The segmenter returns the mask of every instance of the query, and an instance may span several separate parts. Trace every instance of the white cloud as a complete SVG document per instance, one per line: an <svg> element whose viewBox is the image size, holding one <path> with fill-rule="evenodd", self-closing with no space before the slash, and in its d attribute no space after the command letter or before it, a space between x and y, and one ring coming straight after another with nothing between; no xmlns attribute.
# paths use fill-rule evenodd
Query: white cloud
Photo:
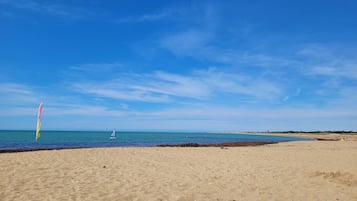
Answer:
<svg viewBox="0 0 357 201"><path fill-rule="evenodd" d="M187 4L187 2L181 5L179 3L171 4L171 6L166 7L158 11L154 11L149 13L139 14L121 18L116 20L116 22L123 23L142 23L162 21L167 21L175 23L183 22L185 24L193 24L206 27L210 27L215 26L216 22L216 6L218 5L213 5L211 2L207 3L198 2L194 2Z"/></svg>
<svg viewBox="0 0 357 201"><path fill-rule="evenodd" d="M288 106L271 108L266 106L253 107L245 104L241 105L230 105L232 104L220 105L199 101L195 103L193 101L183 102L172 107L148 108L144 110L139 110L128 106L131 104L119 103L116 108L112 105L106 105L99 103L93 104L73 98L63 101L58 97L61 95L53 96L45 101L43 117L44 117L44 128L59 128L98 129L102 129L120 127L123 129L141 130L145 129L162 130L192 130L219 131L229 131L286 130L332 130L355 129L353 122L357 120L357 116L355 112L356 107L351 107L357 99L355 93L355 88L351 87L341 92L343 97L330 103L328 106L319 108L301 105L297 107ZM0 110L0 118L4 118L30 116L35 118L38 100L32 100L24 105L20 105L14 104ZM221 79L233 82L236 80L228 80L231 75L211 70L209 71L196 71L190 79L194 78L200 80L204 83L218 83ZM1 95L10 93L23 94L27 96L32 96L33 92L27 87L23 85L13 84L1 84ZM189 79L185 77L161 72L149 74L162 81L170 80L174 83L179 83L184 80ZM207 88L212 87L208 93L215 93L213 88L217 87L215 90L228 84L218 85L213 84ZM77 124L69 122L65 119L73 119ZM212 78L214 73L218 75L214 81ZM299 94L302 89L297 89L295 94ZM18 102L25 101L20 98ZM174 97L167 95L170 99ZM92 124L88 122L97 122ZM0 125L2 128L6 125ZM207 80L203 79L207 76ZM242 76L241 80L245 80ZM87 99L83 96L83 100Z"/></svg>
<svg viewBox="0 0 357 201"><path fill-rule="evenodd" d="M210 92L209 85L203 81L200 77L192 76L186 76L168 73L162 72L157 72L152 75L153 81L147 84L152 87L157 91L165 94L179 97L183 97L201 99L206 98L210 96Z"/></svg>
<svg viewBox="0 0 357 201"><path fill-rule="evenodd" d="M86 72L98 72L114 70L123 66L121 64L117 62L112 62L114 63L94 63L84 64L72 66L69 67L70 70Z"/></svg>
<svg viewBox="0 0 357 201"><path fill-rule="evenodd" d="M132 85L118 81L113 81L110 83L93 82L79 83L73 84L72 87L78 92L86 94L92 94L99 97L109 98L121 100L139 101L148 102L167 102L170 100L168 96L164 94L160 94L156 93L152 90L143 87Z"/></svg>
<svg viewBox="0 0 357 201"><path fill-rule="evenodd" d="M308 74L313 75L318 75L336 78L346 78L357 79L357 61L356 57L357 55L354 50L346 49L340 47L336 49L332 47L325 47L321 45L313 45L308 45L301 50L296 53L303 57L300 65L304 67L304 69Z"/></svg>
<svg viewBox="0 0 357 201"><path fill-rule="evenodd" d="M9 95L14 94L27 95L31 95L32 93L32 92L29 88L24 85L12 83L0 83L0 93L8 93Z"/></svg>
<svg viewBox="0 0 357 201"><path fill-rule="evenodd" d="M0 116L8 117L17 116L36 116L37 114L37 108L35 107L20 107L12 106L0 110ZM6 126L4 125L2 125L2 126ZM1 127L1 124L0 125Z"/></svg>
<svg viewBox="0 0 357 201"><path fill-rule="evenodd" d="M341 87L337 93L339 95L333 99L330 99L328 102L331 108L332 107L336 107L334 108L341 107L342 107L350 111L357 111L357 87L356 85L351 85L347 86Z"/></svg>
<svg viewBox="0 0 357 201"><path fill-rule="evenodd" d="M78 105L72 104L70 105L64 105L55 107L51 106L51 105L45 108L45 114L49 116L73 115L80 116L86 116L86 115L94 117L103 116L122 116L126 114L126 112L122 112L118 110L110 110L102 106L84 105Z"/></svg>
<svg viewBox="0 0 357 201"><path fill-rule="evenodd" d="M296 53L297 55L304 56L312 58L324 59L328 59L332 57L333 55L331 51L327 48L317 44L308 44L299 49Z"/></svg>
<svg viewBox="0 0 357 201"><path fill-rule="evenodd" d="M50 2L42 2L34 0L1 0L0 3L1 4L15 8L25 10L37 12L55 16L71 18L76 19L82 18L84 17L84 13L88 12L82 9L84 8L80 8L62 4L57 4Z"/></svg>
<svg viewBox="0 0 357 201"><path fill-rule="evenodd" d="M207 44L211 39L213 37L211 33L201 30L189 30L169 35L160 40L160 46L169 50L178 55L189 56L201 56L205 54L207 54Z"/></svg>
<svg viewBox="0 0 357 201"><path fill-rule="evenodd" d="M145 14L140 16L132 16L116 20L117 22L122 23L136 23L147 22L151 22L163 20L167 19L175 15L175 11L174 13L173 10L164 10L164 11L156 13L149 14Z"/></svg>
<svg viewBox="0 0 357 201"><path fill-rule="evenodd" d="M12 83L0 83L0 98L1 96L0 103L0 107L4 107L10 105L15 105L13 104L20 105L25 105L31 103L38 103L39 101L36 95L35 94L34 90L27 86L22 84Z"/></svg>
<svg viewBox="0 0 357 201"><path fill-rule="evenodd" d="M334 67L322 66L316 66L312 68L311 73L320 75L333 76L337 75L338 73L338 69Z"/></svg>
<svg viewBox="0 0 357 201"><path fill-rule="evenodd" d="M246 77L235 74L229 74L215 70L210 69L206 70L195 71L188 75L182 75L163 72L156 72L148 74L124 74L120 75L115 79L107 81L95 81L91 80L80 82L73 82L72 87L78 92L96 96L122 100L149 102L175 102L178 98L182 98L194 100L208 100L213 99L225 94L232 94L248 96L260 99L273 99L280 95L282 91L280 87L277 83L259 78Z"/></svg>
<svg viewBox="0 0 357 201"><path fill-rule="evenodd" d="M189 130L228 131L255 131L278 130L341 130L346 129L355 130L357 128L353 122L357 120L357 115L352 111L347 108L313 109L315 108L251 108L227 106L224 107L216 105L195 104L191 105L185 105L181 107L158 110L150 112L143 112L135 118L139 122L141 122L144 129L154 129L155 122L160 122L159 128L163 130L179 130L184 128ZM172 124L175 122L180 122L180 124Z"/></svg>
<svg viewBox="0 0 357 201"><path fill-rule="evenodd" d="M220 47L214 44L219 40L214 31L203 28L201 29L190 29L175 33L170 34L163 37L159 40L160 47L169 51L176 55L181 56L191 57L202 60L213 62L218 62L227 65L233 65L241 68L246 66L251 67L251 66L268 68L283 67L287 67L294 68L302 63L293 58L285 58L282 56L270 55L266 53L247 50L242 50L238 47L236 48L228 47Z"/></svg>
<svg viewBox="0 0 357 201"><path fill-rule="evenodd" d="M319 75L333 77L343 77L348 78L357 79L357 61L355 62L348 63L347 61L342 61L341 63L337 64L334 66L329 66L329 64L322 66L318 64L312 67L311 71L308 73L310 73L314 75Z"/></svg>

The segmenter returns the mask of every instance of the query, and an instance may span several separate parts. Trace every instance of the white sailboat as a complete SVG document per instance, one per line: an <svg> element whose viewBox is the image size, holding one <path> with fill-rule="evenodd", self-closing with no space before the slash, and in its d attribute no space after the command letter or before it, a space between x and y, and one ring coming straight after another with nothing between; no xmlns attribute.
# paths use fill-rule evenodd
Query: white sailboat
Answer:
<svg viewBox="0 0 357 201"><path fill-rule="evenodd" d="M112 140L116 139L116 131L114 129L110 136L111 141Z"/></svg>

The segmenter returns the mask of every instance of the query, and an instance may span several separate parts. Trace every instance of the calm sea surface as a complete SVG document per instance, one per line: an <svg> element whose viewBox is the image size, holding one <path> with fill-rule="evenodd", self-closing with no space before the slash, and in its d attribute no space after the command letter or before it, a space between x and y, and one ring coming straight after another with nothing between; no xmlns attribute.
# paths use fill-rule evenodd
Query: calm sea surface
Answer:
<svg viewBox="0 0 357 201"><path fill-rule="evenodd" d="M38 142L35 141L35 131L27 131L13 130L9 131L5 130L0 131L0 150L48 149L72 148L93 147L117 147L140 146L153 146L161 144L172 144L195 143L203 144L208 143L237 142L262 141L277 142L286 141L307 140L309 139L281 136L251 135L239 134L200 133L172 132L117 132L117 138L111 141L110 137L111 131L41 131L41 136L38 140Z"/></svg>

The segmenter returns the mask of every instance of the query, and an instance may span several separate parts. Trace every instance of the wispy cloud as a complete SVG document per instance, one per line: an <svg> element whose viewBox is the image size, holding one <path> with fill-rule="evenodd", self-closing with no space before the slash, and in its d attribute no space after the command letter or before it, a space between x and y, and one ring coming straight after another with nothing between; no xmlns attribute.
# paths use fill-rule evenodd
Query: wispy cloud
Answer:
<svg viewBox="0 0 357 201"><path fill-rule="evenodd" d="M171 27L171 25L182 25L185 27L189 26L194 27L197 29L198 27L206 29L214 29L217 24L217 5L212 2L194 2L196 1L188 3L186 2L182 4L177 2L171 3L163 8L153 11L146 13L139 14L135 15L125 16L113 21L120 23L146 23L165 22L169 22L168 27Z"/></svg>
<svg viewBox="0 0 357 201"><path fill-rule="evenodd" d="M187 130L235 130L252 130L297 129L304 130L337 129L347 118L350 126L352 120L357 118L354 109L350 107L357 99L354 92L356 90L352 87L341 92L341 97L326 107L320 108L311 107L302 105L298 108L292 106L278 107L270 107L263 105L258 107L245 104L227 104L223 105L214 103L210 101L188 101L180 100L181 104L176 104L172 106L141 110L137 108L129 108L130 103L122 105L121 101L115 101L108 105L98 102L91 104L88 100L84 102L80 100L90 99L90 96L85 96L79 99L74 97L61 99L61 94L53 95L45 101L45 106L44 114L47 121L46 126L55 128L59 125L66 127L71 126L76 129L79 125L73 125L69 122L55 123L60 118L74 118L76 122L81 122L81 126L86 125L86 129L102 129L108 127L114 127L119 124L125 129L137 129L137 122L140 122L140 129L178 130L177 123ZM258 87L251 86L241 92L238 86L245 82L248 77L229 74L212 69L192 72L192 76L185 76L163 72L155 72L151 74L141 75L135 74L126 76L127 82L117 83L119 85L103 85L97 82L86 83L93 85L82 86L80 94L92 93L96 99L101 96L109 99L114 98L135 101L134 97L143 99L147 102L176 101L178 96L193 98L191 92L180 91L179 83L189 83L189 88L204 92L202 97L195 98L206 98L222 93L249 93L260 93ZM0 110L0 117L35 116L38 102L35 93L30 87L24 85L12 83L1 83L0 97L13 97L13 99L1 99L1 106L6 106ZM135 91L151 92L152 98L159 98L166 95L167 100L149 100L144 95L130 94L125 97L116 97L112 93L102 95L98 92L86 91L97 85L103 87L99 90L110 88L115 95L118 86L126 87L133 86L125 91L130 93L129 89ZM107 119L105 121L95 125L87 122L95 122L98 117ZM148 89L143 86L146 84L132 84L146 81L150 87ZM330 126L323 125L327 121L336 122ZM301 93L301 89L296 89L294 95ZM160 84L169 84L162 88ZM161 126L155 126L159 120ZM304 122L300 128L298 122ZM3 105L10 100L11 104ZM201 89L195 85L206 87ZM341 123L335 120L341 118ZM119 104L114 108L113 103ZM276 125L277 121L282 123ZM25 104L26 98L29 98ZM309 124L306 122L314 122Z"/></svg>
<svg viewBox="0 0 357 201"><path fill-rule="evenodd" d="M191 130L219 130L238 131L281 130L322 130L326 129L337 130L345 123L350 126L357 119L357 115L352 111L347 108L332 108L328 109L304 108L296 108L292 107L280 108L254 108L226 106L207 104L189 104L183 106L139 113L136 118L140 119L141 125L147 129L163 129L169 130L174 128L174 130L185 128ZM157 121L161 122L159 127L153 127ZM326 125L326 122L331 122L331 125Z"/></svg>
<svg viewBox="0 0 357 201"><path fill-rule="evenodd" d="M63 94L50 92L49 89L41 90L42 94L37 91L38 87L15 83L0 83L0 116L35 116L37 107L40 102L44 102L44 114L50 116L72 115L109 116L121 116L124 114L129 114L131 111L126 111L129 107L124 104L119 105L116 110L114 109L109 109L103 106L94 106L87 103L82 103L82 98L78 98L77 96L71 96L64 92ZM121 112L122 110L126 112Z"/></svg>
<svg viewBox="0 0 357 201"><path fill-rule="evenodd" d="M161 9L157 11L124 17L116 20L116 22L123 23L143 23L163 21L174 22L193 23L193 22L197 24L197 20L201 26L203 25L208 25L208 21L210 21L210 27L214 22L214 6L209 3L200 4L193 3L191 4L185 4L184 6L177 4L172 5Z"/></svg>
<svg viewBox="0 0 357 201"><path fill-rule="evenodd" d="M328 47L320 45L315 44L313 45L307 45L299 51L297 53L298 55L303 56L304 66L308 74L326 76L336 78L346 78L357 79L357 59L355 59L357 55L355 50L346 49L341 47L337 49L332 47Z"/></svg>
<svg viewBox="0 0 357 201"><path fill-rule="evenodd" d="M201 60L215 62L238 69L248 69L256 74L255 78L251 73L248 79L238 80L225 77L224 79L218 81L219 85L209 84L210 92L228 92L220 86L233 90L229 92L238 95L246 95L257 98L256 101L260 99L266 99L277 100L278 96L282 102L295 102L293 103L320 105L328 104L331 100L335 100L343 97L341 91L345 88L355 84L357 76L357 63L355 51L350 51L354 48L347 48L343 46L338 48L321 44L307 45L295 52L298 47L290 47L286 54L277 55L256 51L252 52L249 50L243 51L239 49L223 48L212 45L216 39L214 35L197 31L177 33L162 38L161 48L162 47L178 56L192 57ZM288 92L295 89L300 89L298 93ZM303 87L304 95L300 96ZM213 76L218 76L217 71ZM297 76L300 81L296 80ZM247 85L243 83L251 83Z"/></svg>
<svg viewBox="0 0 357 201"><path fill-rule="evenodd" d="M309 119L314 118L324 118L347 117L356 117L357 119L357 114L347 108L342 109L340 108L332 108L329 110L324 109L308 108L295 108L291 107L279 108L250 108L240 107L222 106L207 104L193 104L188 105L184 105L183 107L165 109L158 111L153 112L150 114L154 117L186 119L214 119L218 117L221 119L238 118L243 118L272 119L301 119L305 118Z"/></svg>
<svg viewBox="0 0 357 201"><path fill-rule="evenodd" d="M125 83L118 82L116 83L110 83L90 82L92 83L86 82L88 83L78 83L72 85L73 89L77 90L78 92L86 94L91 94L100 97L115 99L122 100L139 101L148 102L167 102L170 100L168 96L160 94L154 93L149 90L145 90L141 87L132 86Z"/></svg>
<svg viewBox="0 0 357 201"><path fill-rule="evenodd" d="M91 80L79 82L75 82L71 85L76 91L102 97L124 100L148 102L172 102L179 98L183 98L195 100L208 100L224 94L235 94L245 96L249 96L260 99L273 99L280 95L281 89L277 83L259 78L255 78L229 74L212 69L193 71L190 75L182 75L159 71L148 74L122 74L115 79L108 81L97 81Z"/></svg>
<svg viewBox="0 0 357 201"><path fill-rule="evenodd" d="M86 115L93 117L102 116L100 117L109 116L124 116L130 113L126 111L114 110L109 109L103 106L84 105L72 104L65 104L63 105L57 106L49 105L46 109L46 115L52 116L71 115L87 116Z"/></svg>
<svg viewBox="0 0 357 201"><path fill-rule="evenodd" d="M205 56L202 54L207 54L207 44L211 39L213 36L209 33L203 31L195 30L188 30L186 31L166 36L160 42L161 47L165 48L171 51L176 54L184 56Z"/></svg>
<svg viewBox="0 0 357 201"><path fill-rule="evenodd" d="M178 56L185 57L191 57L196 59L209 61L212 62L217 62L226 65L233 65L241 67L252 66L268 68L283 67L297 67L300 63L296 58L273 55L271 55L265 52L259 52L248 49L241 49L240 47L234 48L230 45L229 47L221 47L216 45L217 41L221 40L214 31L205 29L189 29L179 32L171 33L164 36L159 40L160 47Z"/></svg>
<svg viewBox="0 0 357 201"><path fill-rule="evenodd" d="M318 75L333 77L341 77L357 79L357 61L347 61L342 61L338 64L334 65L317 65L313 66L310 72L311 74Z"/></svg>
<svg viewBox="0 0 357 201"><path fill-rule="evenodd" d="M86 72L100 72L105 71L114 70L121 67L122 66L121 64L117 62L112 62L114 63L93 63L83 64L71 66L68 68L71 70Z"/></svg>
<svg viewBox="0 0 357 201"><path fill-rule="evenodd" d="M7 106L16 104L17 105L25 105L29 103L34 103L38 102L38 98L36 98L34 90L27 86L22 84L12 83L0 83L0 97L1 97L0 101L1 105L0 106L7 107Z"/></svg>
<svg viewBox="0 0 357 201"><path fill-rule="evenodd" d="M85 13L89 13L82 8L81 8L63 4L58 4L51 2L42 2L35 0L0 0L0 4L14 8L24 10L36 12L50 15L55 16L63 17L72 18L76 19L83 18Z"/></svg>
<svg viewBox="0 0 357 201"><path fill-rule="evenodd" d="M0 83L0 116L6 117L25 116L32 116L36 114L36 108L40 102L40 97L36 95L35 89L29 86L23 84L15 83ZM1 125L0 122L0 126L5 126L7 125Z"/></svg>
<svg viewBox="0 0 357 201"><path fill-rule="evenodd" d="M164 11L156 13L140 15L138 16L131 16L124 18L116 20L117 22L122 23L134 23L149 22L153 22L167 19L174 16L177 12L176 12L172 10L164 10Z"/></svg>

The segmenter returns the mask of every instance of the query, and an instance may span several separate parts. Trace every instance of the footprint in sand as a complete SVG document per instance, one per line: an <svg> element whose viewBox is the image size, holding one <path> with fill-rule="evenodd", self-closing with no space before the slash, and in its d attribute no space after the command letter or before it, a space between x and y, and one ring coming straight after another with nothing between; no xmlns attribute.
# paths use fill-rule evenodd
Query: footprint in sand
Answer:
<svg viewBox="0 0 357 201"><path fill-rule="evenodd" d="M357 185L357 179L355 179L354 175L349 173L345 173L337 171L338 172L320 172L318 171L314 173L313 176L320 177L321 177L329 181L351 187L356 187Z"/></svg>

